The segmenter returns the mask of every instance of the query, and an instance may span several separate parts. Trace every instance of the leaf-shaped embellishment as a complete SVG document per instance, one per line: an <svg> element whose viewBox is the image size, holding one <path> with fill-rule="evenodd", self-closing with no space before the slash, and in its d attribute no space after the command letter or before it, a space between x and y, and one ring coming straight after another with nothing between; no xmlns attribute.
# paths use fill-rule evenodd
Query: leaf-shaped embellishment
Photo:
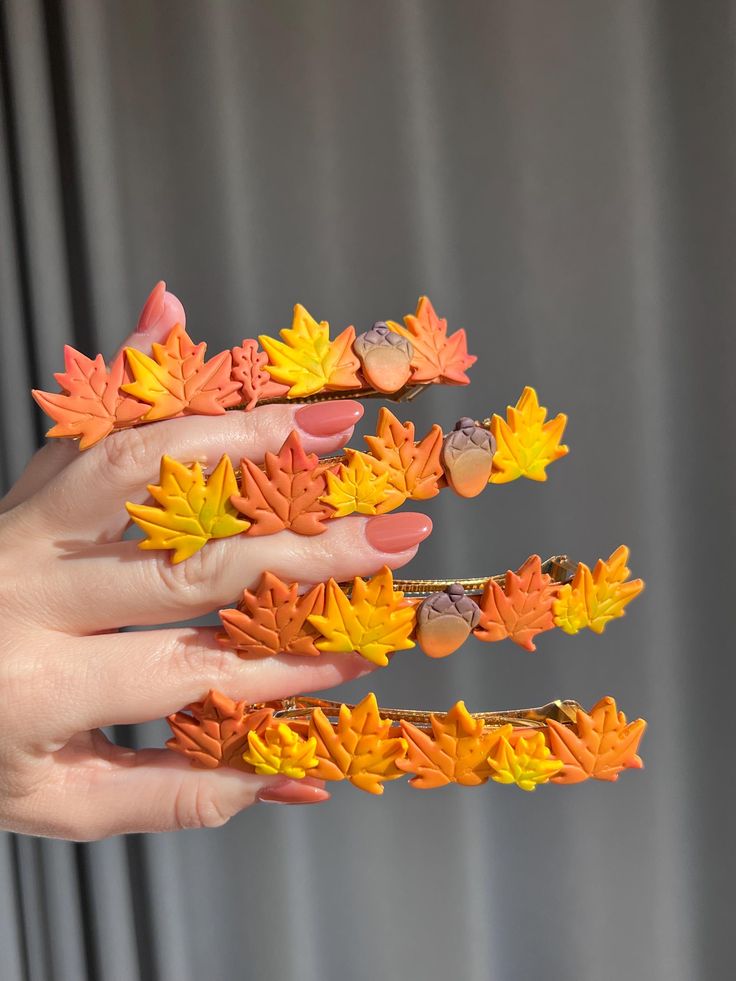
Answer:
<svg viewBox="0 0 736 981"><path fill-rule="evenodd" d="M325 584L320 582L303 595L299 595L297 582L288 585L270 572L265 571L255 592L245 590L239 608L219 610L219 615L227 635L221 638L222 643L249 657L273 656L279 653L302 656L317 656L321 653L314 644L319 633L308 621L309 615L323 612Z"/></svg>
<svg viewBox="0 0 736 981"><path fill-rule="evenodd" d="M259 401L285 396L290 387L274 381L264 367L268 362L268 353L259 350L258 341L251 339L244 339L241 345L232 349L232 368L231 375L241 386L239 397L247 410L253 409Z"/></svg>
<svg viewBox="0 0 736 981"><path fill-rule="evenodd" d="M258 338L269 358L269 363L264 367L275 381L289 386L288 398L302 398L325 389L334 390L348 390L360 388L361 382L357 373L361 364L351 348L355 338L354 326L347 327L334 340L330 340L328 323L324 321L317 323L302 305L297 304L294 309L292 327L280 331L281 341L263 335Z"/></svg>
<svg viewBox="0 0 736 981"><path fill-rule="evenodd" d="M516 573L507 571L503 587L491 579L487 584L480 602L481 618L475 633L483 641L499 641L508 637L520 646L530 651L537 650L533 639L537 634L554 628L553 602L559 591L559 586L549 575L542 572L540 556L534 555L529 557Z"/></svg>
<svg viewBox="0 0 736 981"><path fill-rule="evenodd" d="M129 366L135 380L122 386L123 391L150 405L144 421L152 421L169 418L186 413L213 415L222 414L226 408L239 404L240 382L231 378L232 357L229 350L221 352L205 363L205 342L194 345L182 325L176 325L169 334L164 344L152 343L153 358L133 348L125 348Z"/></svg>
<svg viewBox="0 0 736 981"><path fill-rule="evenodd" d="M346 462L340 465L337 475L329 471L326 474L328 492L320 499L334 509L333 518L343 517L356 512L371 515L379 514L379 508L388 498L388 471L377 472L375 462L372 457L353 449L347 448L346 453Z"/></svg>
<svg viewBox="0 0 736 981"><path fill-rule="evenodd" d="M263 469L248 459L241 460L241 480L240 493L233 495L231 504L253 524L248 533L254 536L271 534L287 528L304 535L315 535L326 531L324 521L333 516L333 509L319 500L327 488L324 467L316 454L306 454L297 431L292 431L277 455L267 451Z"/></svg>
<svg viewBox="0 0 736 981"><path fill-rule="evenodd" d="M620 772L626 768L643 768L643 762L637 754L638 745L646 728L646 722L640 718L627 724L625 713L617 711L615 700L609 696L602 698L587 714L581 709L577 710L576 725L572 727L551 719L547 720L551 752L564 764L561 771L553 778L554 782L565 784L577 783L592 778L609 781L616 781Z"/></svg>
<svg viewBox="0 0 736 981"><path fill-rule="evenodd" d="M129 425L147 413L148 406L120 390L122 385L129 380L123 351L115 358L108 369L101 354L92 360L68 345L64 347L65 370L54 375L62 390L59 394L33 390L32 395L40 407L54 420L55 425L45 434L50 437L80 437L80 450L86 449L105 437L117 427Z"/></svg>
<svg viewBox="0 0 736 981"><path fill-rule="evenodd" d="M333 578L326 583L324 615L309 615L309 621L324 637L316 642L318 650L339 653L356 652L373 663L383 667L388 664L387 653L414 648L415 644L410 638L415 624L415 607L404 598L403 592L393 589L393 577L390 569L385 567L368 581L355 577L350 598Z"/></svg>
<svg viewBox="0 0 736 981"><path fill-rule="evenodd" d="M553 608L556 625L569 634L574 634L586 627L599 634L603 632L608 622L624 615L624 609L645 587L642 579L627 581L630 571L627 567L629 549L623 545L614 551L607 561L599 559L593 571L584 563L579 563L572 582L561 587Z"/></svg>
<svg viewBox="0 0 736 981"><path fill-rule="evenodd" d="M381 718L375 695L370 693L352 710L343 704L340 708L338 720L335 727L318 707L310 718L309 736L315 738L318 766L310 772L310 776L331 781L346 779L360 789L375 794L383 794L383 781L400 778L403 772L396 766L406 752L406 741L400 737L391 736L391 722Z"/></svg>
<svg viewBox="0 0 736 981"><path fill-rule="evenodd" d="M502 738L490 756L488 762L493 770L492 779L497 782L505 784L515 784L525 791L534 791L538 785L547 782L562 769L562 762L554 758L546 744L544 733L538 732L532 735L519 738L513 746L507 738Z"/></svg>
<svg viewBox="0 0 736 981"><path fill-rule="evenodd" d="M254 767L256 773L273 775L281 774L294 779L303 779L307 772L319 764L315 754L317 742L315 736L305 739L283 722L275 726L269 726L261 736L252 730L248 735L248 749L243 756L244 761Z"/></svg>
<svg viewBox="0 0 736 981"><path fill-rule="evenodd" d="M523 476L536 481L547 480L546 466L569 453L569 447L560 444L568 417L561 412L552 420L546 421L547 409L539 405L537 394L533 388L526 386L515 407L507 406L507 420L494 414L491 421L491 432L497 443L497 447L493 460L493 470L490 483L506 483Z"/></svg>
<svg viewBox="0 0 736 981"><path fill-rule="evenodd" d="M167 456L161 458L159 485L148 485L149 492L158 506L126 503L126 509L133 520L148 536L138 544L141 549L156 549L173 550L172 563L179 563L194 554L211 539L232 537L249 530L249 522L239 517L230 499L237 490L237 483L229 456L224 455L210 476L206 479L198 462L188 467Z"/></svg>
<svg viewBox="0 0 736 981"><path fill-rule="evenodd" d="M441 460L443 437L441 427L435 424L420 442L415 443L415 430L412 422L402 424L385 406L379 412L376 434L366 436L365 440L376 462L373 467L377 473L387 473L387 497L377 508L378 513L384 513L399 507L406 499L421 500L432 498L439 493L440 481L444 476Z"/></svg>
<svg viewBox="0 0 736 981"><path fill-rule="evenodd" d="M243 761L243 753L248 747L248 736L250 732L262 732L272 720L273 710L269 708L259 709L248 712L245 701L235 701L214 690L201 702L190 705L187 711L181 711L167 717L174 736L165 744L168 748L189 757L194 765L207 768L214 768L226 766L252 772L252 767Z"/></svg>
<svg viewBox="0 0 736 981"><path fill-rule="evenodd" d="M430 714L432 734L405 720L401 720L401 728L408 744L406 759L396 762L399 768L414 775L409 784L419 789L427 789L439 787L452 783L473 786L485 783L492 772L487 759L501 738L510 734L512 727L508 725L494 729L485 727L483 720L472 716L467 710L463 702L459 700L447 714Z"/></svg>
<svg viewBox="0 0 736 981"><path fill-rule="evenodd" d="M405 327L395 322L387 322L390 329L408 339L413 347L411 381L415 383L443 382L451 384L469 384L469 379L464 371L478 360L475 356L468 354L465 331L460 329L447 337L447 319L438 317L428 297L424 296L419 299L415 315L404 316Z"/></svg>

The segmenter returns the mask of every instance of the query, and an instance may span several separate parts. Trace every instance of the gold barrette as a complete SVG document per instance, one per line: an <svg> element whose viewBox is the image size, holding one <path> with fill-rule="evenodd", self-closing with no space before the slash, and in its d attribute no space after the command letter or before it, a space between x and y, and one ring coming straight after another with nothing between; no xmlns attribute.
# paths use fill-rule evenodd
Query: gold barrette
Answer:
<svg viewBox="0 0 736 981"><path fill-rule="evenodd" d="M168 718L174 735L166 746L187 756L196 767L229 767L262 774L282 774L294 779L313 777L330 781L348 780L359 789L375 794L383 794L383 782L410 775L410 785L423 790L453 783L474 787L492 780L531 790L544 783L573 784L592 778L614 782L623 769L643 767L636 750L647 724L641 719L628 723L612 697L604 697L588 713L575 701L554 701L540 708L500 712L470 713L461 700L445 713L379 708L374 694L367 695L357 706L303 696L248 706L212 690L204 700Z"/></svg>

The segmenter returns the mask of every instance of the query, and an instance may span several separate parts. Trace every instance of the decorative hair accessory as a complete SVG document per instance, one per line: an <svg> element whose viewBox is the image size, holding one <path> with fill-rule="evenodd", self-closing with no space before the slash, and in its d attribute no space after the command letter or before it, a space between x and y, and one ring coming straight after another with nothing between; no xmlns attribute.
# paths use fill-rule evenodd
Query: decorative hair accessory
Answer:
<svg viewBox="0 0 736 981"><path fill-rule="evenodd" d="M544 482L548 465L568 453L568 447L560 444L567 420L563 413L546 422L547 410L540 406L535 390L527 386L515 406L508 406L506 420L497 414L482 422L463 417L446 436L436 423L421 440L415 440L414 424L400 422L387 407L380 408L375 435L365 436L369 452L348 448L343 455L326 459L305 452L298 433L293 431L277 454L267 453L263 467L245 458L237 472L228 457L224 455L211 475L205 476L199 463L187 466L164 455L161 461L159 484L148 487L155 504L126 504L130 517L147 535L140 548L171 550L174 564L188 558L212 539L242 534L265 535L288 529L308 536L326 531L325 521L355 513L372 515L390 512L408 500L432 499L446 485L463 497L477 496L487 484L506 483L521 477Z"/></svg>
<svg viewBox="0 0 736 981"><path fill-rule="evenodd" d="M351 397L356 398L386 397L396 401L409 400L431 383L461 385L470 383L465 371L477 358L468 354L464 329L448 335L447 321L437 315L428 297L421 297L415 313L404 316L404 325L393 322L378 322L358 338L352 325L331 340L328 322L316 322L302 305L295 306L291 328L280 330L280 340L264 335L205 360L206 343L194 344L184 328L183 308L160 282L149 297L143 314L165 304L165 296L180 309L182 322L174 325L164 344L154 343L152 358L134 348L125 348L108 367L101 354L92 360L68 345L64 348L65 370L54 375L62 390L58 394L33 390L35 400L55 423L46 436L80 439L80 450L91 446L115 430L190 414L219 415L230 409L252 410L258 404Z"/></svg>
<svg viewBox="0 0 736 981"><path fill-rule="evenodd" d="M255 591L245 590L239 608L219 611L225 631L219 640L246 659L278 655L317 656L322 652L345 653L356 652L376 665L387 666L390 653L420 647L429 657L440 658L456 651L471 634L483 641L498 641L508 638L528 651L536 651L535 636L556 627L572 635L587 627L600 635L610 621L623 616L625 607L645 588L642 579L628 581L628 548L622 545L606 560L599 559L592 571L585 563L572 564L563 554L542 562L538 555L531 555L517 572L470 580L395 580L388 566L367 581L357 576L351 584L341 584L332 579L300 593L298 583L287 584L267 571Z"/></svg>
<svg viewBox="0 0 736 981"><path fill-rule="evenodd" d="M461 700L446 713L379 708L374 694L369 694L356 706L304 696L248 706L212 690L205 699L168 718L174 734L166 746L189 757L193 765L208 768L227 767L264 774L282 774L298 780L308 776L331 781L347 780L360 789L375 794L383 794L383 782L410 775L410 785L421 790L454 783L473 787L491 780L531 790L544 783L575 784L591 778L615 782L623 769L643 767L636 749L647 724L641 719L628 723L612 697L603 698L587 713L575 701L555 701L542 708L470 714Z"/></svg>

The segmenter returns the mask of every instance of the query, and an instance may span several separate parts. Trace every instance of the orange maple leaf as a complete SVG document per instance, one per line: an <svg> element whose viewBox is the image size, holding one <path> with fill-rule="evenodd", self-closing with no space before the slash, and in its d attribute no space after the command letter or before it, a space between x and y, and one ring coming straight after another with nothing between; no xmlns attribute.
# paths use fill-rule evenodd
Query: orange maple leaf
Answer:
<svg viewBox="0 0 736 981"><path fill-rule="evenodd" d="M406 751L406 742L403 738L390 736L391 722L380 717L375 695L371 693L352 709L344 704L340 706L338 721L335 727L319 707L312 714L309 726L309 737L317 738L315 754L318 759L318 766L310 772L310 776L328 780L347 779L358 788L374 794L383 794L383 781L400 778L403 774L396 765Z"/></svg>
<svg viewBox="0 0 736 981"><path fill-rule="evenodd" d="M241 460L241 476L240 495L232 495L231 500L234 507L251 521L250 535L268 535L287 528L304 535L315 535L326 531L324 521L332 515L333 509L319 500L327 491L325 468L316 454L306 454L297 431L292 431L277 454L266 452L263 469L248 459Z"/></svg>
<svg viewBox="0 0 736 981"><path fill-rule="evenodd" d="M547 720L551 752L564 764L562 770L552 778L554 782L569 784L580 782L590 778L611 781L617 780L620 771L626 768L643 768L643 762L636 752L647 724L641 718L628 723L623 712L617 712L615 700L608 696L600 700L589 713L578 710L574 728L552 719Z"/></svg>
<svg viewBox="0 0 736 981"><path fill-rule="evenodd" d="M405 720L401 720L401 728L408 744L406 758L397 761L397 767L414 775L409 784L419 789L430 789L453 783L469 786L475 786L486 782L492 772L488 758L499 740L511 733L512 726L508 725L494 729L486 728L482 719L474 718L467 710L463 702L459 701L445 715L432 713L430 717L432 735Z"/></svg>
<svg viewBox="0 0 736 981"><path fill-rule="evenodd" d="M376 507L377 513L385 513L398 507L408 498L415 500L426 500L439 494L440 480L445 477L441 461L443 438L441 427L435 424L420 442L415 443L415 430L412 422L402 423L385 406L379 412L376 434L364 436L375 462L375 469L378 477L386 473L388 477L384 500Z"/></svg>
<svg viewBox="0 0 736 981"><path fill-rule="evenodd" d="M128 425L141 418L148 410L148 406L120 390L122 385L129 380L123 352L116 356L108 369L101 354L91 359L66 344L64 348L65 371L54 375L62 390L59 394L33 390L32 394L37 403L56 423L45 435L52 437L81 437L79 449L86 449L105 437L115 428Z"/></svg>
<svg viewBox="0 0 736 981"><path fill-rule="evenodd" d="M508 570L503 587L493 580L489 580L479 603L481 618L475 633L483 641L498 641L509 637L518 645L530 651L537 650L533 639L537 634L554 628L553 602L558 594L559 586L549 575L542 572L540 556L532 554L516 573Z"/></svg>
<svg viewBox="0 0 736 981"><path fill-rule="evenodd" d="M135 381L122 386L124 391L151 406L144 420L151 421L174 417L186 412L211 415L222 414L226 408L238 404L240 382L231 378L232 357L229 350L218 354L206 363L204 358L207 345L203 342L195 345L182 326L178 323L168 335L165 344L152 343L153 358L133 348L124 349Z"/></svg>
<svg viewBox="0 0 736 981"><path fill-rule="evenodd" d="M232 348L232 368L231 377L240 383L242 399L247 410L254 408L259 401L272 398L278 398L284 396L289 390L289 386L274 381L264 367L268 362L268 354L264 351L259 351L258 341L251 339L244 339L241 346Z"/></svg>
<svg viewBox="0 0 736 981"><path fill-rule="evenodd" d="M428 297L424 296L419 299L416 314L404 316L405 327L389 320L388 327L408 339L413 347L411 383L423 383L442 381L452 384L469 384L469 379L464 370L474 364L477 358L468 354L465 331L460 329L447 337L447 319L438 317Z"/></svg>
<svg viewBox="0 0 736 981"><path fill-rule="evenodd" d="M273 710L268 708L249 711L245 701L235 701L212 689L203 701L191 704L186 711L181 711L169 716L167 720L174 734L166 743L167 747L190 758L194 765L210 769L225 766L253 772L253 767L243 761L242 756L248 748L248 735L250 731L262 733L272 720Z"/></svg>
<svg viewBox="0 0 736 981"><path fill-rule="evenodd" d="M239 608L219 610L219 615L227 634L220 637L222 643L248 655L256 657L270 656L278 653L305 656L318 656L320 652L313 641L320 635L307 619L311 614L321 614L324 606L325 584L320 582L301 597L298 593L298 583L288 585L270 572L265 571L255 592L245 590Z"/></svg>

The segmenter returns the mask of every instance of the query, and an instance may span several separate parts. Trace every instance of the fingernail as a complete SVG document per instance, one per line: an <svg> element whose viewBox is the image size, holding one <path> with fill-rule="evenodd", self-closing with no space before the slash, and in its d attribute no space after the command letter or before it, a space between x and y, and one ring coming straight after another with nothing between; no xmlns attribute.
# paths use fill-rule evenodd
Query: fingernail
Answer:
<svg viewBox="0 0 736 981"><path fill-rule="evenodd" d="M166 285L164 281L159 281L151 292L141 312L136 330L136 334L146 334L151 332L154 328L159 327L163 330L169 329L178 324L185 326L186 318L183 306L178 298L173 294L166 291Z"/></svg>
<svg viewBox="0 0 736 981"><path fill-rule="evenodd" d="M356 400L337 400L335 401L318 403L306 405L298 409L295 414L295 420L299 428L304 432L313 436L328 436L343 432L356 424L360 419L364 412L363 406Z"/></svg>
<svg viewBox="0 0 736 981"><path fill-rule="evenodd" d="M329 793L320 787L308 786L300 786L294 783L290 784L264 787L257 795L257 799L263 803L268 803L294 805L314 804L323 802L329 799Z"/></svg>
<svg viewBox="0 0 736 981"><path fill-rule="evenodd" d="M427 515L415 512L376 516L368 520L365 527L365 535L370 545L377 551L389 553L396 553L404 551L418 544L429 536L432 530L432 521Z"/></svg>

